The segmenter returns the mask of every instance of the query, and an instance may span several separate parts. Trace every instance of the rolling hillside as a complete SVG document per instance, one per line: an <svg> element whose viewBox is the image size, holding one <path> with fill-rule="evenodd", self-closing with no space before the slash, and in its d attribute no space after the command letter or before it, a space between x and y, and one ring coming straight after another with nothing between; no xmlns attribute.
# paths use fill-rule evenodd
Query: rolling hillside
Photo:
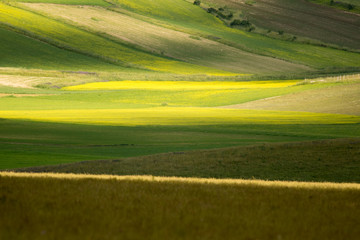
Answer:
<svg viewBox="0 0 360 240"><path fill-rule="evenodd" d="M21 172L83 173L92 174L135 175L194 177L207 178L258 179L296 181L341 182L360 182L360 178L357 173L359 167L358 154L360 154L360 139L338 139L334 140L310 141L304 142L263 144L256 146L246 146L209 150L201 150L186 152L176 152L129 158L93 161L47 166L25 168L15 170Z"/></svg>
<svg viewBox="0 0 360 240"><path fill-rule="evenodd" d="M0 0L0 239L168 239L359 239L360 157L360 75L359 18L357 7L345 10L339 1L330 7L322 0L307 1L303 0L201 0L201 4L192 0Z"/></svg>
<svg viewBox="0 0 360 240"><path fill-rule="evenodd" d="M297 40L312 41L311 39L315 39L323 43L327 43L358 50L360 49L360 15L356 14L350 14L338 9L331 8L329 4L323 5L318 5L311 2L325 2L329 3L331 1L283 0L268 0L248 1L226 0L203 0L202 2L217 8L228 8L236 14L234 18L247 19L252 23L266 31L262 32L268 36L282 38L277 32L282 31L286 34L292 34L297 36ZM356 0L352 1L342 1L344 2L355 3L359 4L359 1ZM308 40L300 39L305 36ZM291 35L286 37L291 39Z"/></svg>
<svg viewBox="0 0 360 240"><path fill-rule="evenodd" d="M360 119L357 115L357 105L349 104L350 100L356 98L359 80L357 76L340 81L332 78L312 82L295 80L287 81L252 81L230 82L221 81L203 82L179 81L114 81L79 84L87 78L97 81L97 76L86 75L79 77L74 74L66 74L65 79L58 77L37 77L9 75L0 75L8 83L17 84L17 89L9 85L0 89L4 94L0 99L1 157L0 168L5 169L76 162L90 160L113 159L167 152L179 152L191 150L218 148L243 145L251 145L272 142L287 142L342 138L352 138L360 136L359 126ZM295 101L288 101L267 110L245 110L239 107L235 109L220 109L217 107L237 104L254 104L258 101L270 101L272 97L288 99L291 95ZM28 88L32 86L43 86L52 81L57 85L79 83L78 85L65 87L61 90L54 88ZM315 107L314 102L323 96L342 91L342 95L334 94L332 101ZM291 109L297 100L316 92L308 101L297 104L298 110ZM284 112L281 106L289 108ZM349 108L343 108L347 102ZM342 112L346 109L352 112ZM327 113L331 108L332 114Z"/></svg>
<svg viewBox="0 0 360 240"><path fill-rule="evenodd" d="M101 60L71 51L63 50L53 46L15 32L0 28L0 48L1 54L0 63L1 67L19 67L40 69L79 70L86 70L90 71L99 70L116 70L120 71L125 69L123 67L101 61Z"/></svg>
<svg viewBox="0 0 360 240"><path fill-rule="evenodd" d="M239 29L230 28L213 15L187 1L181 0L172 1L168 0L155 1L117 1L105 2L100 0L92 1L50 1L32 0L25 3L18 1L2 2L0 6L0 22L3 27L65 50L72 51L118 65L128 67L180 74L234 75L239 74L274 75L286 75L316 72L354 71L360 67L358 59L360 54L331 48L280 40ZM357 29L353 27L346 30L357 43ZM20 62L11 66L18 67L28 67ZM348 36L340 31L337 35ZM281 22L289 22L283 18ZM34 46L33 50L40 46ZM336 21L341 25L341 21Z"/></svg>

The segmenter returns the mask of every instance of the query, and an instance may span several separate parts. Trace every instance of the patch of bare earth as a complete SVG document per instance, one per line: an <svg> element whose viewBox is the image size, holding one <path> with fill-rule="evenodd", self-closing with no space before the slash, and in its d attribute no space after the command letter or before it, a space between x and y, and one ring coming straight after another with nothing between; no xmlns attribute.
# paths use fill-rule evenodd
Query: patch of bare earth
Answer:
<svg viewBox="0 0 360 240"><path fill-rule="evenodd" d="M0 98L3 97L7 97L11 96L16 97L31 97L44 96L55 95L53 94L10 94L0 93Z"/></svg>
<svg viewBox="0 0 360 240"><path fill-rule="evenodd" d="M11 87L24 88L31 88L42 80L43 80L47 77L39 77L29 76L9 75L0 75L0 85Z"/></svg>

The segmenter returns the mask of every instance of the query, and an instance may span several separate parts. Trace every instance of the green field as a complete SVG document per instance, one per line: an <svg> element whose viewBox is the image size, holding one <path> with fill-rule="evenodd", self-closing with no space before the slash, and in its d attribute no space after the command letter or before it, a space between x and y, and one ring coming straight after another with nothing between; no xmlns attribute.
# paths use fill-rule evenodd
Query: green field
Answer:
<svg viewBox="0 0 360 240"><path fill-rule="evenodd" d="M120 71L125 69L122 67L107 63L95 58L90 57L69 51L62 50L55 47L11 31L0 28L0 49L2 57L0 59L0 63L1 67L19 67L41 69L77 70L92 71L96 70L111 71L117 70Z"/></svg>
<svg viewBox="0 0 360 240"><path fill-rule="evenodd" d="M231 74L226 72L213 70L214 69L189 64L159 57L131 48L123 44L115 42L97 35L42 16L37 14L4 4L0 2L0 21L11 27L16 29L21 32L25 32L26 34L62 48L75 51L87 55L99 58L103 60L121 65L127 67L144 68L161 71L179 73L197 73L220 74L222 75Z"/></svg>
<svg viewBox="0 0 360 240"><path fill-rule="evenodd" d="M282 143L259 144L255 146L247 146L210 150L199 150L187 152L176 152L137 157L95 161L88 161L76 163L18 169L15 171L34 172L80 173L95 174L128 175L144 175L213 178L252 179L260 179L288 181L345 182L353 182L360 183L358 172L360 165L358 157L360 150L360 138L355 139L346 139Z"/></svg>
<svg viewBox="0 0 360 240"><path fill-rule="evenodd" d="M313 106L312 101L303 106L308 112L262 110L222 109L217 107L240 103L247 104L276 96L287 98L293 94L302 96L317 91L334 92L345 87L354 89L359 84L356 76L340 81L333 79L317 80L312 83L305 81L197 82L184 81L180 82L160 81L118 81L86 84L66 87L62 90L2 87L5 96L0 98L1 135L2 147L1 168L6 169L104 159L114 159L165 152L173 152L200 149L219 148L240 145L251 145L268 142L287 142L337 138L360 137L358 127L360 120L355 111L352 115L340 114L344 105L334 105L332 114L326 113L328 107L324 104L322 113L310 113ZM16 75L7 75L7 83L26 82L28 78L20 78ZM38 77L31 83L37 85L50 79ZM351 96L352 92L344 92L340 97ZM37 129L35 136L32 129Z"/></svg>
<svg viewBox="0 0 360 240"><path fill-rule="evenodd" d="M0 0L0 239L286 239L357 239L359 235L360 159L360 88L359 17L355 9L345 12L336 5L337 9L303 0L273 0L245 1L203 0L199 6L188 0ZM249 20L256 29L230 25L233 19ZM207 13L208 7L216 7L217 14ZM233 15L224 20L219 12Z"/></svg>

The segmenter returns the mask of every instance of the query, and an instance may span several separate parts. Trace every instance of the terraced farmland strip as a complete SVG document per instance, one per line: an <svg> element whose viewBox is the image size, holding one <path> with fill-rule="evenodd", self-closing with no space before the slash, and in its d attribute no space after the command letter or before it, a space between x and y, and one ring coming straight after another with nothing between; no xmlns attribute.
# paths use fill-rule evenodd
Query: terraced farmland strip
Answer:
<svg viewBox="0 0 360 240"><path fill-rule="evenodd" d="M169 24L178 29L190 32L196 32L201 34L205 37L212 38L243 50L257 54L264 55L286 60L290 62L309 66L313 68L324 69L328 69L330 66L336 69L359 68L360 66L359 62L360 54L333 49L309 45L286 41L281 41L267 37L227 27L218 19L204 10L188 1L178 0L144 1L146 0L116 0L117 4L121 7L134 12L140 14L162 21L165 26Z"/></svg>
<svg viewBox="0 0 360 240"><path fill-rule="evenodd" d="M300 36L304 36L313 39L317 39L324 42L355 49L360 49L360 16L339 11L326 7L313 4L308 1L300 0L264 0L254 1L254 4L246 4L246 1L226 0L206 0L203 2L214 4L220 7L227 6L232 9L243 12L249 20L249 21L257 26L277 32L282 31ZM328 4L330 0L325 0ZM343 2L350 2L345 0Z"/></svg>
<svg viewBox="0 0 360 240"><path fill-rule="evenodd" d="M29 38L17 33L5 29L0 26L0 53L1 51L0 64L1 67L12 67L44 69L75 70L93 70L91 71L106 70L125 70L121 66L110 64L99 59L87 56L70 51L58 48L37 40Z"/></svg>
<svg viewBox="0 0 360 240"><path fill-rule="evenodd" d="M103 38L96 35L59 22L54 20L49 19L40 15L4 4L0 2L0 22L13 26L24 31L32 34L44 40L63 48L74 50L85 54L98 57L125 66L145 67L152 70L169 72L195 74L203 73L212 74L229 74L228 72L218 71L213 69L157 57L143 52L132 49L120 44Z"/></svg>
<svg viewBox="0 0 360 240"><path fill-rule="evenodd" d="M46 13L75 23L80 26L88 28L96 32L103 32L117 38L145 49L150 52L153 52L191 63L239 73L269 73L300 70L305 68L287 62L272 58L257 55L242 51L236 48L203 38L195 37L189 34L169 29L142 21L130 16L106 10L102 8L85 6L83 7L52 4L25 4L32 9Z"/></svg>
<svg viewBox="0 0 360 240"><path fill-rule="evenodd" d="M144 108L164 106L173 107L214 107L237 104L273 97L305 91L318 89L345 84L337 82L319 82L312 84L294 84L299 81L259 81L237 82L222 82L218 81L206 82L176 81L110 81L108 82L99 82L73 86L63 88L69 90L65 91L60 90L32 89L31 93L42 93L47 92L57 95L42 96L31 98L27 98L5 97L0 100L0 110L20 110L24 111L39 110L62 110L89 109L93 110L98 109L117 109ZM75 84L84 81L95 81L99 79L86 76L81 78L70 75L70 78L43 78L39 77L32 80L31 84L38 86L60 86L65 83L70 84ZM26 77L19 77L16 75L4 75L5 83L17 83L21 80L30 80ZM0 88L3 93L30 93L29 90L7 87ZM48 85L49 82L54 85Z"/></svg>

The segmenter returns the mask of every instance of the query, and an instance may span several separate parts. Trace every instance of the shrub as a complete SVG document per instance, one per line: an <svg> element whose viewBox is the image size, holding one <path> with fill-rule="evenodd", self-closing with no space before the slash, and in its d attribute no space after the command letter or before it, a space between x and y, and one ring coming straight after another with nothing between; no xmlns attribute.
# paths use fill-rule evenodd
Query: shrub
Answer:
<svg viewBox="0 0 360 240"><path fill-rule="evenodd" d="M348 4L348 10L353 10L354 9L354 5L350 4Z"/></svg>
<svg viewBox="0 0 360 240"><path fill-rule="evenodd" d="M228 17L227 16L221 12L219 10L217 13L217 16L224 19Z"/></svg>
<svg viewBox="0 0 360 240"><path fill-rule="evenodd" d="M202 3L201 2L200 0L195 0L193 4L195 5L199 5L198 6Z"/></svg>
<svg viewBox="0 0 360 240"><path fill-rule="evenodd" d="M255 27L254 26L250 26L248 29L248 32L251 32L255 30Z"/></svg>
<svg viewBox="0 0 360 240"><path fill-rule="evenodd" d="M283 35L285 33L283 32L285 31L282 30L278 31L278 33L279 35Z"/></svg>
<svg viewBox="0 0 360 240"><path fill-rule="evenodd" d="M242 20L237 19L233 20L230 24L230 26L237 26L246 27L250 27L251 25L251 23L247 20Z"/></svg>
<svg viewBox="0 0 360 240"><path fill-rule="evenodd" d="M212 8L208 8L207 11L209 13L217 13L217 10L216 9L211 7Z"/></svg>
<svg viewBox="0 0 360 240"><path fill-rule="evenodd" d="M227 19L229 20L233 18L233 13L231 13L227 15L226 18Z"/></svg>

